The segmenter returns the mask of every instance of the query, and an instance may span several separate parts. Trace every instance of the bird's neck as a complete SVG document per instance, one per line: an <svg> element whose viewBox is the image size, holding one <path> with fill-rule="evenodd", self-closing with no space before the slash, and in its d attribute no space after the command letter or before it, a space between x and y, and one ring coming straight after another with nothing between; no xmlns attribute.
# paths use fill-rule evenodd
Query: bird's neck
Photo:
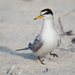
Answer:
<svg viewBox="0 0 75 75"><path fill-rule="evenodd" d="M54 23L53 19L47 19L45 20L44 18L43 23L41 30L41 33L48 33L53 31L54 29L55 31L54 27Z"/></svg>

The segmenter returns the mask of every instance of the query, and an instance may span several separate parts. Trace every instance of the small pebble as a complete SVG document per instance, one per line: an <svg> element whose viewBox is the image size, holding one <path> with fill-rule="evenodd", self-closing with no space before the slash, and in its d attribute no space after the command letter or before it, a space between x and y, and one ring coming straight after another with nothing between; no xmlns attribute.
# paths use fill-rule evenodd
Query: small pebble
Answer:
<svg viewBox="0 0 75 75"><path fill-rule="evenodd" d="M47 67L45 71L42 72L44 73L49 71L49 69Z"/></svg>
<svg viewBox="0 0 75 75"><path fill-rule="evenodd" d="M19 69L18 67L17 69Z"/></svg>
<svg viewBox="0 0 75 75"><path fill-rule="evenodd" d="M46 68L46 73L48 70L48 68Z"/></svg>
<svg viewBox="0 0 75 75"><path fill-rule="evenodd" d="M71 42L74 44L75 44L75 38L73 38Z"/></svg>

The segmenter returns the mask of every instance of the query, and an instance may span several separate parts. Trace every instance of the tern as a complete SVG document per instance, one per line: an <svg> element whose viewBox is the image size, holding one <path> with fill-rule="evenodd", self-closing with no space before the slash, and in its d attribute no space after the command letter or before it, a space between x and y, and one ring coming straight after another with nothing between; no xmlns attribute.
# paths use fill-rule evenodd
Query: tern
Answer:
<svg viewBox="0 0 75 75"><path fill-rule="evenodd" d="M43 20L43 22L40 34L36 37L33 43L34 44L30 43L27 45L29 46L23 49L17 49L16 51L22 50L26 50L30 49L34 54L35 55L36 55L41 63L44 64L40 58L41 57L46 56L49 52L51 56L52 54L54 58L55 57L58 57L58 55L54 53L50 53L53 51L59 46L60 46L61 40L61 39L54 26L54 19L52 10L48 8L41 10L40 15L34 19L34 20L42 18Z"/></svg>

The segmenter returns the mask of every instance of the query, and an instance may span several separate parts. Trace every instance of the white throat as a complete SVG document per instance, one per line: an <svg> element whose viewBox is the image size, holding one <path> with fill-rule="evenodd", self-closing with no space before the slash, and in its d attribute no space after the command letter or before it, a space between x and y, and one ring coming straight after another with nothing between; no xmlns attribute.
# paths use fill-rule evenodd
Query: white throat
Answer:
<svg viewBox="0 0 75 75"><path fill-rule="evenodd" d="M44 32L44 34L46 33L50 33L56 30L54 28L54 23L53 16L52 18L48 19L50 18L46 19L45 20L44 18L43 23L41 31L42 35Z"/></svg>

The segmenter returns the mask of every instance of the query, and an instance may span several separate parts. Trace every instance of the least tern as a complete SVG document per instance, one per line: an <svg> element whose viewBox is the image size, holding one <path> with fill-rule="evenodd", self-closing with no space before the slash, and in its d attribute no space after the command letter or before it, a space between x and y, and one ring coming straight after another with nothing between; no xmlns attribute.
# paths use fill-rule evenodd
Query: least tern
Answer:
<svg viewBox="0 0 75 75"><path fill-rule="evenodd" d="M45 64L41 61L40 57L42 57L48 54L49 52L51 56L52 55L55 57L56 56L57 57L59 56L54 53L53 54L51 52L57 48L60 44L61 42L59 34L57 32L54 27L54 19L52 10L47 8L48 9L43 9L40 13L40 15L34 19L34 20L38 19L43 18L43 22L40 34L36 37L32 45L32 43L29 43L28 47L27 47L23 49L19 49L15 51L23 50L27 50L30 49L34 54L34 55L38 56L39 61L43 64Z"/></svg>

